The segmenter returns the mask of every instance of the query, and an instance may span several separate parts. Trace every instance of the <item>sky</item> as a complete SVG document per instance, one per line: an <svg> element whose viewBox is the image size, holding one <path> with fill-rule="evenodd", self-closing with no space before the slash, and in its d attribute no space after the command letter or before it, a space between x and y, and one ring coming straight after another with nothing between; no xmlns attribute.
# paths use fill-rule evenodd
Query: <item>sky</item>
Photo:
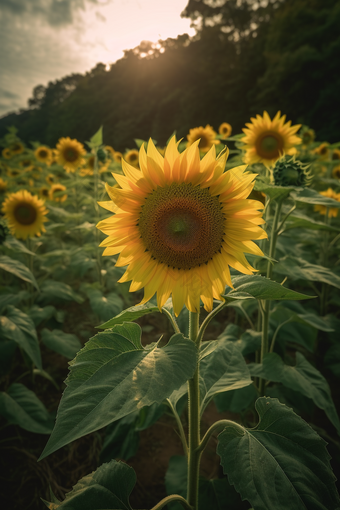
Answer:
<svg viewBox="0 0 340 510"><path fill-rule="evenodd" d="M25 108L35 86L43 85L72 73L83 73L90 70L99 62L106 64L112 63L122 57L125 49L135 48L141 41L146 40L153 42L186 33L194 36L194 29L190 27L190 20L179 17L189 0L0 0L0 117L19 108Z"/></svg>

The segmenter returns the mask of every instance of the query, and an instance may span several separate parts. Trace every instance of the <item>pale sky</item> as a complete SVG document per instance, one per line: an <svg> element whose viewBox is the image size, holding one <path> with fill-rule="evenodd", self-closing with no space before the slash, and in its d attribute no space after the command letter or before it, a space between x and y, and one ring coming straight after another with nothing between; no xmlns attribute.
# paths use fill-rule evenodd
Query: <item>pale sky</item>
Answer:
<svg viewBox="0 0 340 510"><path fill-rule="evenodd" d="M76 72L83 73L90 70L99 62L106 64L114 62L123 56L123 50L137 47L142 40L148 40L153 42L170 37L174 38L183 33L194 35L194 29L190 28L190 20L179 17L189 0L0 0L0 116L20 108L25 108L35 86L41 84L46 86L50 82Z"/></svg>

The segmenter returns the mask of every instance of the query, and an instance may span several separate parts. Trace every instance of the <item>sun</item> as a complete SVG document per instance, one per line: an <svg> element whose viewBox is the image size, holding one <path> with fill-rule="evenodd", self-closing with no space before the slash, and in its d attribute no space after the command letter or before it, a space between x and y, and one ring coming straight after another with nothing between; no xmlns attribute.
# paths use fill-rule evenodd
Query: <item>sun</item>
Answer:
<svg viewBox="0 0 340 510"><path fill-rule="evenodd" d="M111 200L99 204L114 214L96 226L108 236L100 245L105 247L103 255L119 255L116 265L120 267L128 266L120 282L132 280L130 287L131 292L144 288L144 304L157 292L157 302L160 309L171 294L175 313L179 314L184 304L191 312L197 312L202 301L206 310L211 311L214 299L221 300L226 285L232 287L229 266L245 274L252 274L254 270L245 257L245 253L264 255L253 241L268 237L260 225L264 223L261 211L263 203L247 199L253 187L256 175L248 173L245 165L224 172L228 151L224 150L217 158L214 144L201 161L199 155L198 140L181 154L174 136L166 147L164 159L150 139L146 153L143 143L139 153L140 171L122 160L123 174L113 174L120 188L105 185Z"/></svg>
<svg viewBox="0 0 340 510"><path fill-rule="evenodd" d="M262 163L268 168L274 165L277 160L284 154L292 155L297 152L295 146L301 144L301 138L295 135L302 125L297 125L291 126L291 121L285 123L286 115L281 116L280 110L272 120L265 110L262 118L259 114L255 118L251 118L251 123L246 124L247 128L242 128L245 135L241 140L244 145L242 148L246 151L244 158L244 162L248 164Z"/></svg>

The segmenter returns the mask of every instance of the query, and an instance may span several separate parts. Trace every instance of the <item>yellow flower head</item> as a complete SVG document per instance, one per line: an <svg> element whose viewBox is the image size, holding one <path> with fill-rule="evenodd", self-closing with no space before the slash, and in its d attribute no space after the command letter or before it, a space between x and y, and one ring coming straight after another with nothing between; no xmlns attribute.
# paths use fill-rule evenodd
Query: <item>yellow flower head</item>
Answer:
<svg viewBox="0 0 340 510"><path fill-rule="evenodd" d="M79 170L79 175L83 177L88 176L93 176L94 174L93 170L92 170L89 168L83 168Z"/></svg>
<svg viewBox="0 0 340 510"><path fill-rule="evenodd" d="M37 160L46 164L49 165L51 164L53 158L53 154L51 149L45 146L40 146L35 150L34 154Z"/></svg>
<svg viewBox="0 0 340 510"><path fill-rule="evenodd" d="M300 129L301 125L297 125L291 126L291 121L285 123L286 115L281 116L281 111L277 112L276 116L271 120L267 112L265 111L262 118L259 114L255 118L251 118L251 123L246 124L247 128L242 128L246 136L240 140L245 144L243 148L246 152L244 158L244 162L248 164L263 163L267 168L273 165L283 154L292 155L297 152L294 146L301 143L301 139L294 134Z"/></svg>
<svg viewBox="0 0 340 510"><path fill-rule="evenodd" d="M137 168L139 167L138 161L139 159L139 155L138 150L134 149L130 150L124 155L124 157L125 161L131 165Z"/></svg>
<svg viewBox="0 0 340 510"><path fill-rule="evenodd" d="M324 142L318 147L312 151L312 152L316 154L322 159L328 159L329 153L329 144L326 142Z"/></svg>
<svg viewBox="0 0 340 510"><path fill-rule="evenodd" d="M10 194L5 200L2 206L2 211L7 219L10 230L17 238L22 239L36 235L40 236L41 232L45 232L44 224L47 220L46 215L48 211L46 209L43 201L26 190L21 190L17 192Z"/></svg>
<svg viewBox="0 0 340 510"><path fill-rule="evenodd" d="M1 178L0 179L0 192L2 192L6 191L7 187L7 181L6 181Z"/></svg>
<svg viewBox="0 0 340 510"><path fill-rule="evenodd" d="M117 151L115 151L114 156L114 161L118 163L121 163L123 156L121 152Z"/></svg>
<svg viewBox="0 0 340 510"><path fill-rule="evenodd" d="M9 148L8 147L2 150L2 156L6 159L10 159L12 156L13 155Z"/></svg>
<svg viewBox="0 0 340 510"><path fill-rule="evenodd" d="M338 213L338 208L327 207L323 205L314 205L314 210L319 212L322 216L327 214L327 208L328 210L328 217L337 217ZM340 193L336 193L335 191L330 188L327 190L319 193L322 195L333 199L339 202L340 202Z"/></svg>
<svg viewBox="0 0 340 510"><path fill-rule="evenodd" d="M40 197L44 199L48 199L49 198L49 194L50 188L46 186L42 186L39 190L38 192Z"/></svg>
<svg viewBox="0 0 340 510"><path fill-rule="evenodd" d="M55 175L51 174L49 174L46 178L47 185L48 183L50 186L56 183L57 181L57 179Z"/></svg>
<svg viewBox="0 0 340 510"><path fill-rule="evenodd" d="M24 147L22 143L18 142L17 142L10 145L9 149L13 155L21 154L24 150Z"/></svg>
<svg viewBox="0 0 340 510"><path fill-rule="evenodd" d="M334 167L332 171L332 176L337 179L340 179L340 165L338 165Z"/></svg>
<svg viewBox="0 0 340 510"><path fill-rule="evenodd" d="M50 200L53 200L57 202L64 202L67 198L67 193L65 192L66 188L64 185L57 183L59 184L53 184L50 189L49 192L49 196Z"/></svg>
<svg viewBox="0 0 340 510"><path fill-rule="evenodd" d="M6 173L9 177L13 177L15 178L22 174L22 170L14 168L8 168Z"/></svg>
<svg viewBox="0 0 340 510"><path fill-rule="evenodd" d="M219 134L226 138L230 136L232 132L232 127L229 123L223 122L219 127Z"/></svg>
<svg viewBox="0 0 340 510"><path fill-rule="evenodd" d="M84 161L83 157L86 153L83 145L75 139L71 140L68 136L67 138L61 138L58 143L56 147L57 148L56 159L57 163L63 166L68 173L75 172L78 167L84 164L85 160Z"/></svg>
<svg viewBox="0 0 340 510"><path fill-rule="evenodd" d="M28 159L24 159L20 160L18 164L19 164L24 170L29 171L34 167L32 160L27 158Z"/></svg>
<svg viewBox="0 0 340 510"><path fill-rule="evenodd" d="M212 146L219 143L219 141L215 139L217 133L214 130L211 126L207 124L205 128L201 126L189 130L189 134L187 136L188 141L186 146L189 147L197 141L199 141L198 147L200 151L204 153L208 151Z"/></svg>
<svg viewBox="0 0 340 510"><path fill-rule="evenodd" d="M227 284L232 288L229 266L245 274L251 274L254 270L246 259L244 253L263 255L261 249L251 240L267 238L266 233L258 226L264 223L261 211L264 205L256 200L246 200L253 187L256 175L247 173L245 165L224 172L228 152L224 151L216 158L215 145L200 161L198 140L180 154L174 136L167 146L164 159L150 140L146 152L143 144L139 152L140 171L122 160L123 175L113 174L119 188L106 185L106 189L112 201L100 202L101 206L115 214L96 226L108 236L101 244L105 249L103 255L113 256L118 254L117 267L129 266L119 282L131 281L130 292L145 288L142 303L148 302L157 291L157 306L162 307L171 294L175 313L179 314L184 304L193 312L198 312L201 299L207 312L212 309L214 299L220 299Z"/></svg>
<svg viewBox="0 0 340 510"><path fill-rule="evenodd" d="M105 146L104 148L108 155L111 159L114 159L115 150L110 146Z"/></svg>
<svg viewBox="0 0 340 510"><path fill-rule="evenodd" d="M334 149L332 155L332 160L340 160L340 150L338 149Z"/></svg>

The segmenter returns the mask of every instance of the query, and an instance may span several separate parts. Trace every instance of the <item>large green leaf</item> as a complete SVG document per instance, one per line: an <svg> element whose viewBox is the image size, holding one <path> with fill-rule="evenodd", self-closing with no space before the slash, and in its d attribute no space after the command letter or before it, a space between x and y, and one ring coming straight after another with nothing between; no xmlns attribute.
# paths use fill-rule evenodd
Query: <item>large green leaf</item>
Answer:
<svg viewBox="0 0 340 510"><path fill-rule="evenodd" d="M0 295L0 311L4 308L9 305L14 305L14 306L18 304L22 301L27 299L30 297L30 293L26 291L22 290L14 294L13 293L9 293L1 292Z"/></svg>
<svg viewBox="0 0 340 510"><path fill-rule="evenodd" d="M296 190L296 187L281 186L266 183L256 178L254 189L257 191L263 192L273 200L282 199L288 196L291 192Z"/></svg>
<svg viewBox="0 0 340 510"><path fill-rule="evenodd" d="M292 192L291 195L295 201L310 204L319 205L323 205L327 207L338 208L340 207L340 202L328 197L326 197L314 190L305 188L301 191L297 192Z"/></svg>
<svg viewBox="0 0 340 510"><path fill-rule="evenodd" d="M330 347L330 348L326 353L324 360L325 365L336 377L340 378L340 344L335 344Z"/></svg>
<svg viewBox="0 0 340 510"><path fill-rule="evenodd" d="M30 270L22 263L16 260L6 256L0 256L0 268L7 272L9 272L13 274L19 278L30 283L35 287L39 289L38 285L34 276Z"/></svg>
<svg viewBox="0 0 340 510"><path fill-rule="evenodd" d="M14 383L8 388L7 392L0 392L0 415L4 416L10 423L18 425L22 428L31 432L43 434L50 434L53 427L53 421L46 408L34 393L23 385L19 383Z"/></svg>
<svg viewBox="0 0 340 510"><path fill-rule="evenodd" d="M325 230L329 231L338 232L340 228L333 227L321 221L317 221L299 212L295 212L294 214L290 215L288 219L284 225L284 231L297 228L306 228L314 230Z"/></svg>
<svg viewBox="0 0 340 510"><path fill-rule="evenodd" d="M253 384L252 384L245 387L230 391L217 394L214 398L214 401L219 412L229 411L235 413L239 413L253 406L254 403L258 396L258 392Z"/></svg>
<svg viewBox="0 0 340 510"><path fill-rule="evenodd" d="M258 275L252 275L250 276L238 276L231 279L234 286L235 290L231 290L225 297L232 297L234 294L243 292L249 294L255 298L264 300L268 299L273 300L295 300L310 299L315 296L310 296L299 293L286 288L274 281Z"/></svg>
<svg viewBox="0 0 340 510"><path fill-rule="evenodd" d="M113 292L104 297L103 293L98 289L89 289L87 293L89 298L91 307L94 313L96 313L101 320L105 321L109 320L112 316L116 316L122 311L123 307L123 301L117 294Z"/></svg>
<svg viewBox="0 0 340 510"><path fill-rule="evenodd" d="M64 356L69 359L73 359L77 352L81 349L82 345L76 335L72 334L64 333L63 331L56 329L52 331L44 328L41 332L41 339L44 344L49 348L55 352Z"/></svg>
<svg viewBox="0 0 340 510"><path fill-rule="evenodd" d="M55 307L50 305L42 308L37 305L35 305L29 310L28 314L29 316L33 321L36 327L40 325L43 321L47 321L57 313L56 309Z"/></svg>
<svg viewBox="0 0 340 510"><path fill-rule="evenodd" d="M44 501L47 507L53 510L59 509L68 510L102 510L106 509L125 510L132 510L129 501L130 494L136 482L136 477L134 469L122 462L112 460L102 465L95 471L81 479L66 496L64 501L60 503L54 498L53 504Z"/></svg>
<svg viewBox="0 0 340 510"><path fill-rule="evenodd" d="M35 256L35 253L28 249L25 245L25 244L20 241L14 237L10 236L11 237L7 237L3 244L5 247L16 252L19 252L31 255L31 256Z"/></svg>
<svg viewBox="0 0 340 510"><path fill-rule="evenodd" d="M143 316L155 312L159 312L159 308L151 303L149 302L144 304L131 307L123 311L116 316L105 323L96 327L99 329L107 329L111 328L116 325L121 324L125 322L129 322L134 321Z"/></svg>
<svg viewBox="0 0 340 510"><path fill-rule="evenodd" d="M275 266L274 271L282 275L290 277L293 280L304 280L322 282L340 288L340 277L330 269L318 265L312 264L307 261L300 258L289 256L285 256Z"/></svg>
<svg viewBox="0 0 340 510"><path fill-rule="evenodd" d="M62 282L58 282L53 280L47 280L42 283L41 288L41 293L38 299L39 302L46 304L52 303L59 300L68 301L75 301L80 304L85 300L78 294L68 285Z"/></svg>
<svg viewBox="0 0 340 510"><path fill-rule="evenodd" d="M42 455L44 457L79 437L99 429L137 410L156 402L160 403L192 376L196 367L197 356L196 347L192 341L186 339L180 334L174 335L165 347L160 348L156 345L144 349L140 342L141 328L135 323L126 323L123 326L115 326L112 331L100 333L91 339L70 364L70 373L66 381L67 387L62 397L54 430Z"/></svg>
<svg viewBox="0 0 340 510"><path fill-rule="evenodd" d="M41 355L35 326L29 316L10 304L6 309L6 315L0 316L0 336L1 338L15 341L26 353L35 365L40 369L42 369Z"/></svg>
<svg viewBox="0 0 340 510"><path fill-rule="evenodd" d="M296 352L296 366L286 366L280 356L275 353L269 353L264 356L262 365L250 365L252 375L262 377L273 382L279 382L289 388L300 392L305 396L313 400L317 407L324 410L330 420L337 430L340 436L340 422L332 398L329 386L326 380L318 370L309 363L301 353Z"/></svg>
<svg viewBox="0 0 340 510"><path fill-rule="evenodd" d="M201 403L202 412L213 396L219 393L232 390L250 385L252 382L248 368L242 355L239 349L234 342L222 339L209 342L215 349L201 360L200 367L200 381Z"/></svg>
<svg viewBox="0 0 340 510"><path fill-rule="evenodd" d="M231 483L241 495L243 499L247 499L256 510L338 510L340 503L335 484L335 477L330 466L330 457L326 449L326 444L307 423L276 399L261 398L256 401L256 408L260 418L259 424L253 429L248 430L237 424L227 426L218 437L218 446L217 451L221 458L221 464Z"/></svg>

